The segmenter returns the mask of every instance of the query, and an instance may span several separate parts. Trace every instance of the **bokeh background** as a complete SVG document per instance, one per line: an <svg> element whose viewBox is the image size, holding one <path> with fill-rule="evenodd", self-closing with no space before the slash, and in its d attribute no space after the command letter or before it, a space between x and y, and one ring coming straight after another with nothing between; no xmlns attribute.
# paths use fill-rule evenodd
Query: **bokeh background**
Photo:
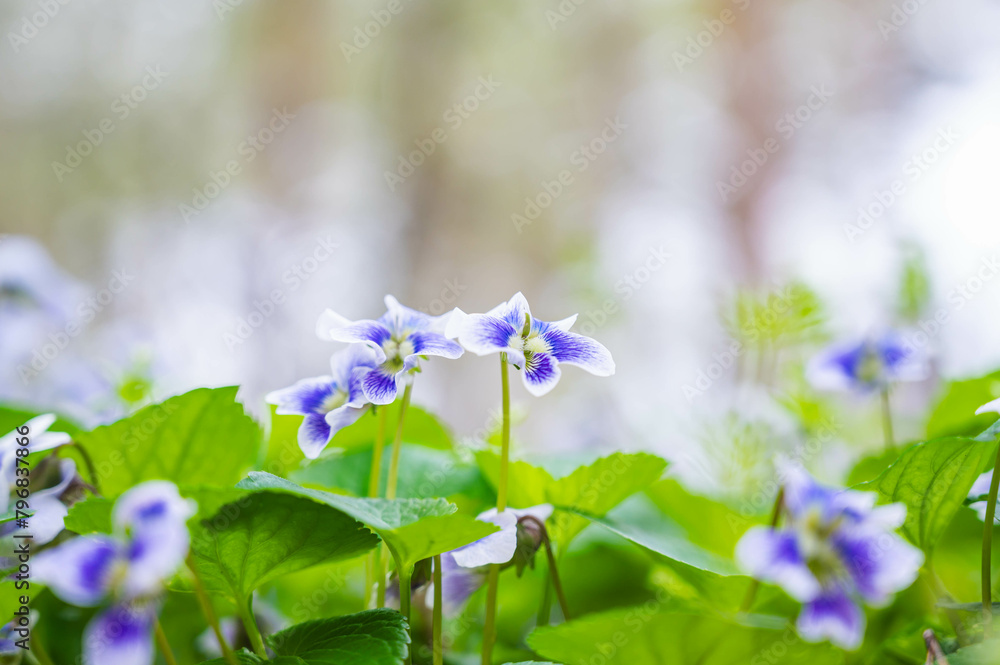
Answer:
<svg viewBox="0 0 1000 665"><path fill-rule="evenodd" d="M559 319L579 311L578 329L604 342L617 358L617 375L601 381L570 367L554 393L538 400L516 387L521 451L649 449L669 457L695 483L725 485L731 460L753 460L757 442L794 435L811 395L795 392L805 359L827 340L901 327L934 357L935 378L893 395L899 439L923 430L919 414L945 381L1000 367L998 288L1000 109L1000 9L995 2L772 0L675 1L549 0L476 3L447 0L8 0L0 6L0 231L0 399L68 411L87 423L112 418L131 402L161 398L201 385L240 384L246 405L261 414L265 392L326 371L333 346L315 338L315 320L328 306L351 318L377 318L386 292L426 312L483 311L523 290L539 319ZM495 357L430 361L419 378L414 400L439 412L464 438L482 436L500 399ZM789 284L809 302L785 330L756 345L740 305L788 293ZM878 417L871 400L845 398L838 408L861 419ZM850 427L835 430L854 454L882 443L853 437ZM839 457L817 465L832 476L844 468ZM726 429L738 413L740 435Z"/></svg>

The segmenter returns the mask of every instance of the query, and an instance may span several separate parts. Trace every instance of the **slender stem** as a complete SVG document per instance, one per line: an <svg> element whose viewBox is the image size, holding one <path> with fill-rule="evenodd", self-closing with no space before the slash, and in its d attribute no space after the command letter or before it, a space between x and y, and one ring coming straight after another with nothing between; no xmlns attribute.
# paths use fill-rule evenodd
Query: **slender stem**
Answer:
<svg viewBox="0 0 1000 665"><path fill-rule="evenodd" d="M544 583L542 600L536 621L536 626L545 626L549 625L551 612L552 600L552 592L553 588L550 582L551 578L549 571L546 569Z"/></svg>
<svg viewBox="0 0 1000 665"><path fill-rule="evenodd" d="M157 645L162 654L167 665L177 665L177 662L174 656L166 636L158 619L155 622L155 627L154 632Z"/></svg>
<svg viewBox="0 0 1000 665"><path fill-rule="evenodd" d="M1000 445L998 445L997 457L993 472L987 503L986 514L984 520L984 526L982 556L982 601L984 625L984 636L989 638L991 634L992 622L992 612L991 549L998 494L1000 487Z"/></svg>
<svg viewBox="0 0 1000 665"><path fill-rule="evenodd" d="M377 420L377 427L376 436L374 440L368 491L368 498L378 498L380 490L381 471L387 416L387 407L380 406L375 408L375 416ZM367 609L371 601L371 589L377 585L378 589L376 596L379 608L384 606L385 585L384 576L378 577L381 570L380 566L379 545L368 555L366 565L366 580L364 590L363 607Z"/></svg>
<svg viewBox="0 0 1000 665"><path fill-rule="evenodd" d="M400 566L397 570L399 577L400 612L406 619L408 630L411 634L410 646L404 663L408 665L412 662L412 629L410 625L411 599L411 585L412 567L405 569Z"/></svg>
<svg viewBox="0 0 1000 665"><path fill-rule="evenodd" d="M35 658L39 665L53 665L53 661L44 648L41 642L38 638L37 633L33 635L30 644L30 652Z"/></svg>
<svg viewBox="0 0 1000 665"><path fill-rule="evenodd" d="M949 665L949 662L940 645L933 630L927 629L923 634L928 653L927 662L934 665Z"/></svg>
<svg viewBox="0 0 1000 665"><path fill-rule="evenodd" d="M497 494L497 507L498 513L505 512L507 501L507 495L510 437L510 409L509 376L507 357L504 352L500 358L501 364L502 408L501 455L500 473ZM495 626L497 611L497 598L500 567L496 563L490 567L489 572L482 654L482 665L491 665L493 648L495 641Z"/></svg>
<svg viewBox="0 0 1000 665"><path fill-rule="evenodd" d="M752 606L759 588L759 583L757 579L752 579L740 609L740 613L745 613L749 612ZM770 526L772 529L776 527L780 519L784 496L784 486L777 493L770 520Z"/></svg>
<svg viewBox="0 0 1000 665"><path fill-rule="evenodd" d="M97 473L92 459L84 447L80 444L74 441L61 447L70 447L75 449L79 454L88 470L88 475L90 479L90 487L96 496L100 496L100 490L99 477Z"/></svg>
<svg viewBox="0 0 1000 665"><path fill-rule="evenodd" d="M401 407L393 444L387 482L386 493L386 499L395 499L398 479L398 471L401 445L403 436L403 432L406 413L410 402L413 385L412 377L404 390Z"/></svg>
<svg viewBox="0 0 1000 665"><path fill-rule="evenodd" d="M198 573L192 556L189 554L187 558L187 565L193 576L194 589L203 614L214 633L222 651L225 660L231 665L238 665L234 654L223 634L217 617L203 583Z"/></svg>
<svg viewBox="0 0 1000 665"><path fill-rule="evenodd" d="M882 388L881 393L882 418L885 444L886 450L892 450L895 446L889 389L887 386Z"/></svg>
<svg viewBox="0 0 1000 665"><path fill-rule="evenodd" d="M386 588L386 577L387 575L384 545L379 544L374 551L376 578L376 607L381 608L385 607Z"/></svg>
<svg viewBox="0 0 1000 665"><path fill-rule="evenodd" d="M252 607L252 597L243 602L237 602L237 609L254 651L261 658L267 659L267 655L262 636L255 620Z"/></svg>
<svg viewBox="0 0 1000 665"><path fill-rule="evenodd" d="M433 665L443 665L442 619L442 605L443 601L441 559L440 555L433 556L433 584L434 588L433 609L432 647L433 651Z"/></svg>
<svg viewBox="0 0 1000 665"><path fill-rule="evenodd" d="M489 567L485 623L483 637L482 660L482 665L492 665L492 652L496 637L495 632L496 606L500 565L494 564Z"/></svg>

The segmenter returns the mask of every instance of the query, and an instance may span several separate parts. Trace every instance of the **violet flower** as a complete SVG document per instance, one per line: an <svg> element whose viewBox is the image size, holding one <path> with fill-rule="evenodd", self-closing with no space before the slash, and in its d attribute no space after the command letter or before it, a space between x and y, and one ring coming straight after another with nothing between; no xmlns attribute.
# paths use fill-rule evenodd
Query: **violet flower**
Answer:
<svg viewBox="0 0 1000 665"><path fill-rule="evenodd" d="M928 364L926 355L908 344L899 333L888 332L880 336L850 343L834 345L822 352L809 363L806 374L814 387L822 390L853 391L865 394L886 389L892 383L924 380L928 375Z"/></svg>

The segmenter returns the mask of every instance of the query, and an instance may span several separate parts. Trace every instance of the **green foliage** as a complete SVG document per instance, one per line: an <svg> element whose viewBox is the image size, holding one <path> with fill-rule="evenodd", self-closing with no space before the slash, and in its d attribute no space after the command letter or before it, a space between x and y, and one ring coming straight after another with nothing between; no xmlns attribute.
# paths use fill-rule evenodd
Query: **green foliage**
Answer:
<svg viewBox="0 0 1000 665"><path fill-rule="evenodd" d="M261 440L259 427L236 400L237 387L214 389L199 389L144 408L127 418L79 435L77 439L92 456L99 478L101 490L105 496L116 496L144 480L163 479L179 484L198 484L231 487L256 460Z"/></svg>
<svg viewBox="0 0 1000 665"><path fill-rule="evenodd" d="M303 497L274 492L249 492L238 500L224 505L212 517L203 520L193 528L191 549L199 573L208 589L221 592L237 603L244 602L255 589L272 579L318 564L355 557L375 547L379 540L352 517L338 510Z"/></svg>
<svg viewBox="0 0 1000 665"><path fill-rule="evenodd" d="M65 528L78 534L101 533L109 533L113 530L111 516L114 501L98 497L90 497L73 505L69 509L68 514L64 521Z"/></svg>
<svg viewBox="0 0 1000 665"><path fill-rule="evenodd" d="M451 431L440 419L418 406L411 405L407 410L403 431L403 442L444 450L450 449L454 446ZM354 425L338 432L333 438L329 446L347 450L360 447L371 447L377 435L377 409L386 409L386 444L392 441L399 417L401 400L386 406L379 406L374 412L363 417Z"/></svg>
<svg viewBox="0 0 1000 665"><path fill-rule="evenodd" d="M319 490L304 488L284 479L265 473L254 472L238 486L245 489L288 493L330 506L365 524L382 538L399 566L408 569L419 561L468 544L498 530L496 526L475 520L470 516L454 514L457 508L443 499L367 499L344 496Z"/></svg>
<svg viewBox="0 0 1000 665"><path fill-rule="evenodd" d="M793 282L763 293L747 290L737 292L723 312L722 318L731 337L751 347L799 344L821 338L826 316L819 297L805 283Z"/></svg>
<svg viewBox="0 0 1000 665"><path fill-rule="evenodd" d="M1000 665L1000 640L991 640L962 648L955 652L947 655L950 665Z"/></svg>
<svg viewBox="0 0 1000 665"><path fill-rule="evenodd" d="M1000 371L982 377L966 380L948 382L942 390L940 398L930 414L927 424L927 438L936 438L948 436L973 436L983 431L998 419L996 413L988 413L977 416L974 412L981 406L1000 397Z"/></svg>
<svg viewBox="0 0 1000 665"><path fill-rule="evenodd" d="M904 259L900 276L898 310L899 314L903 320L912 322L918 320L926 308L931 296L931 288L925 254L916 247L911 247Z"/></svg>
<svg viewBox="0 0 1000 665"><path fill-rule="evenodd" d="M928 552L932 550L963 503L975 480L996 453L996 443L958 437L949 437L915 444L905 449L897 461L874 480L860 485L856 489L878 492L882 503L902 502L906 507L907 513L902 532L911 542Z"/></svg>

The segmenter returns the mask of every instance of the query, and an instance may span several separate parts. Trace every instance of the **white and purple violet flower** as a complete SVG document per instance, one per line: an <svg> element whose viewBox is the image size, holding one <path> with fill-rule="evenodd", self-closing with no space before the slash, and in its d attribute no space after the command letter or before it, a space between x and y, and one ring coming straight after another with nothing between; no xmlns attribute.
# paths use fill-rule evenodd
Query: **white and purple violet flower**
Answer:
<svg viewBox="0 0 1000 665"><path fill-rule="evenodd" d="M736 560L742 568L757 579L778 585L804 607L797 620L797 631L805 640L813 641L828 640L845 649L856 649L863 640L866 619L861 604L884 607L895 594L913 584L924 559L923 553L893 533L905 520L905 508L901 503L875 507L877 495L873 493L827 488L816 483L801 467L788 466L783 469L785 477L783 507L786 523L779 528L755 527L749 530L737 545Z"/></svg>
<svg viewBox="0 0 1000 665"><path fill-rule="evenodd" d="M364 345L353 345L331 356L331 375L301 380L290 387L269 393L266 397L266 401L277 406L277 413L283 415L305 415L298 432L299 446L307 458L316 459L339 430L356 422L369 409L369 402L362 389L362 382L367 373L376 367L376 354Z"/></svg>
<svg viewBox="0 0 1000 665"><path fill-rule="evenodd" d="M386 295L385 302L388 311L377 320L351 321L329 309L323 313L317 324L317 333L320 339L350 343L360 343L371 349L375 355L375 366L363 374L360 385L362 392L371 403L378 405L390 404L395 400L400 387L407 381L411 372L418 368L420 356L437 356L453 359L459 358L463 353L463 348L443 335L451 314L433 317L401 305L393 296Z"/></svg>
<svg viewBox="0 0 1000 665"><path fill-rule="evenodd" d="M161 593L166 583L180 568L187 554L190 540L186 522L195 511L194 503L181 497L173 484L166 481L149 481L131 489L117 500L112 513L115 535L90 535L74 538L54 549L39 554L34 563L34 576L64 601L82 607L107 606L90 623L84 633L84 662L90 665L149 665L154 662L153 633Z"/></svg>
<svg viewBox="0 0 1000 665"><path fill-rule="evenodd" d="M481 356L496 353L506 354L507 361L522 372L523 383L528 391L535 396L544 395L554 388L561 376L560 364L575 365L597 376L609 376L615 373L615 364L608 349L593 339L570 331L578 315L554 322L541 321L532 317L525 297L519 291L507 302L499 305L484 314L467 314L458 309L454 310L445 335L458 339L466 349Z"/></svg>
<svg viewBox="0 0 1000 665"><path fill-rule="evenodd" d="M926 355L907 343L901 335L890 331L877 337L843 344L836 344L823 351L810 362L807 372L810 381L817 389L847 392L851 391L865 394L885 389L892 383L924 380L928 375L928 364Z"/></svg>
<svg viewBox="0 0 1000 665"><path fill-rule="evenodd" d="M979 476L972 486L968 495L968 499L973 501L968 506L975 510L980 519L985 521L987 509L987 501L978 499L987 495L990 492L993 475L995 470L992 469ZM1000 398L982 406L975 411L976 415L981 415L987 413L996 413L1000 414ZM1000 519L1000 516L994 516L995 520Z"/></svg>

